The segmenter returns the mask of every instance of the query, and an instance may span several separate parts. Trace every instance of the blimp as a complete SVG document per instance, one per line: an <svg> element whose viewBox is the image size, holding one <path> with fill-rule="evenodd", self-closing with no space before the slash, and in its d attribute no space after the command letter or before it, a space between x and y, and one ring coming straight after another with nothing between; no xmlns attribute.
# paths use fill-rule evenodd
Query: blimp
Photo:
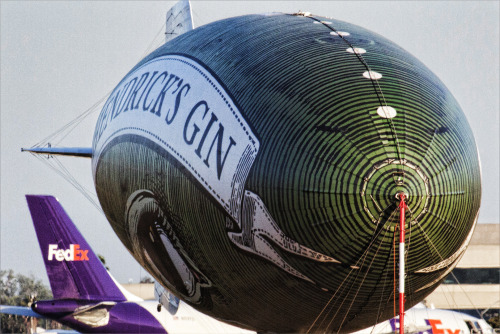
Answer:
<svg viewBox="0 0 500 334"><path fill-rule="evenodd" d="M324 333L356 331L393 317L399 302L409 309L433 291L452 270L465 252L477 221L481 197L480 161L472 131L457 101L436 75L408 52L380 35L353 24L305 12L245 15L221 20L191 30L187 21L173 22L184 29L135 65L112 90L98 117L91 149L33 148L34 152L90 156L96 192L101 206L115 233L138 262L166 289L201 312L228 323L263 333ZM184 1L174 19L190 17ZM398 302L403 285L405 295Z"/></svg>

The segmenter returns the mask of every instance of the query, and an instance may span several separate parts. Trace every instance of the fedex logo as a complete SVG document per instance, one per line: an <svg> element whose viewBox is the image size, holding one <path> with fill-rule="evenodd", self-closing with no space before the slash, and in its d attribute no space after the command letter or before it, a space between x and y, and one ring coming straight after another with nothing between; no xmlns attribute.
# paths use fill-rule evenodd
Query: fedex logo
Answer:
<svg viewBox="0 0 500 334"><path fill-rule="evenodd" d="M89 261L88 255L88 250L81 250L79 244L70 244L70 249L58 249L58 244L49 244L48 255L48 260L51 261L55 258L55 260L60 261Z"/></svg>
<svg viewBox="0 0 500 334"><path fill-rule="evenodd" d="M460 329L453 329L455 330L450 329L446 329L440 328L442 323L441 320L437 319L425 319L426 323L431 326L432 330L432 334L458 334L460 333Z"/></svg>
<svg viewBox="0 0 500 334"><path fill-rule="evenodd" d="M419 334L460 334L461 330L459 329L455 329L441 328L442 324L442 321L438 319L425 319L426 324L430 327L428 330L420 331L416 333ZM390 321L391 327L393 332L397 332L399 329L399 319L397 318L392 318L394 319L390 319Z"/></svg>

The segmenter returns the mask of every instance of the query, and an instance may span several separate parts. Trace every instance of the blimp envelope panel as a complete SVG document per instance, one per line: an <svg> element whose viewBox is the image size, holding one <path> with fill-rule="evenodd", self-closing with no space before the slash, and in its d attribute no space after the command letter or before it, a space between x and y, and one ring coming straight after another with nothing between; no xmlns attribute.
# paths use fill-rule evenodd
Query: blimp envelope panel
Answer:
<svg viewBox="0 0 500 334"><path fill-rule="evenodd" d="M137 64L115 88L99 116L93 141L93 172L99 200L112 227L137 260L164 286L199 310L217 318L252 329L275 332L329 332L358 330L393 316L394 276L397 264L399 229L398 193L407 196L406 307L410 307L430 293L454 267L467 247L478 213L481 189L478 157L474 139L460 106L439 79L412 55L382 37L352 24L315 16L274 14L242 16L215 22L190 31L165 44Z"/></svg>

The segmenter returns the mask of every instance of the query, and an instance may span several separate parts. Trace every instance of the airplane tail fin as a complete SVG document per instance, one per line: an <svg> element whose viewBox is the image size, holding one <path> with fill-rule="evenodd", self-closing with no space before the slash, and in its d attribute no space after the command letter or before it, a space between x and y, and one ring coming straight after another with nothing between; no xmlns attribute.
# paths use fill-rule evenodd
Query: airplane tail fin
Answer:
<svg viewBox="0 0 500 334"><path fill-rule="evenodd" d="M117 285L64 210L59 202L53 196L26 195L28 204L43 257L53 294L55 299L75 299L121 301L126 301L125 297Z"/></svg>

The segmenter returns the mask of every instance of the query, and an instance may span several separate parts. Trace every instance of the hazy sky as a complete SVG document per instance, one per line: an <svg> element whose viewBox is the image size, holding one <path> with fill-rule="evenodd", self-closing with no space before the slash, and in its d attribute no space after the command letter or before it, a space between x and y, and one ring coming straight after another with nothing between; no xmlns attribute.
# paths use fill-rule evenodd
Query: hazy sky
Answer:
<svg viewBox="0 0 500 334"><path fill-rule="evenodd" d="M38 244L24 196L28 194L49 194L57 197L95 251L104 255L113 274L120 282L137 281L147 274L135 261L114 234L107 220L81 193L45 164L29 154L20 152L20 147L30 147L78 116L111 91L127 72L143 57L150 46L162 43L165 12L176 2L171 1L139 2L121 2L7 1L0 1L1 43L1 132L1 204L0 267L47 280ZM483 198L479 221L483 223L499 223L499 1L387 2L382 1L350 2L285 1L223 2L193 1L192 6L195 27L223 18L253 13L306 11L356 24L378 33L396 43L421 60L443 81L461 105L474 132L481 156L483 174ZM90 146L98 112L93 114L60 143L65 146ZM59 158L85 188L94 191L89 159Z"/></svg>

